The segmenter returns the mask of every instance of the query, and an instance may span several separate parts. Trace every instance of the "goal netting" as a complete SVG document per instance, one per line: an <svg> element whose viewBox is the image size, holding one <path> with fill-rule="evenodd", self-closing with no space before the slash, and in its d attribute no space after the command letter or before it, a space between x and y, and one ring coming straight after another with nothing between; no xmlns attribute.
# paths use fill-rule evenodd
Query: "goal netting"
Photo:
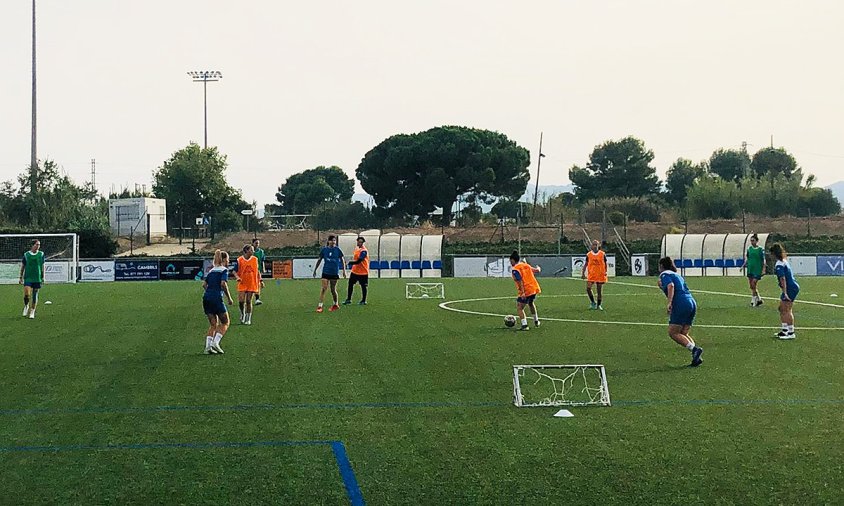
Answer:
<svg viewBox="0 0 844 506"><path fill-rule="evenodd" d="M583 406L594 405L611 406L604 365L514 365L513 370L513 388L514 404L518 407L565 406Z"/></svg>
<svg viewBox="0 0 844 506"><path fill-rule="evenodd" d="M423 299L432 298L443 299L445 298L444 291L444 283L406 283L406 299Z"/></svg>
<svg viewBox="0 0 844 506"><path fill-rule="evenodd" d="M40 240L40 248L45 254L44 276L46 283L71 283L77 281L79 243L77 234L69 233L65 234L0 234L0 284L13 284L18 283L22 259L26 251L30 250L35 239Z"/></svg>

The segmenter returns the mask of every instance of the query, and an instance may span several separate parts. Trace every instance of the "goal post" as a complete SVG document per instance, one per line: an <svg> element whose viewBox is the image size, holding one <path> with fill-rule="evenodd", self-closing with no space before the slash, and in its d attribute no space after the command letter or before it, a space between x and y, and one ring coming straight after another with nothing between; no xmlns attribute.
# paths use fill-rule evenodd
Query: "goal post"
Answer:
<svg viewBox="0 0 844 506"><path fill-rule="evenodd" d="M79 260L79 244L78 235L74 233L47 233L43 234L0 234L0 284L18 284L22 259L25 252L31 249L33 240L38 239L45 258L44 275L46 283L72 283L77 281Z"/></svg>
<svg viewBox="0 0 844 506"><path fill-rule="evenodd" d="M406 283L406 299L425 299L429 298L444 299L444 283Z"/></svg>
<svg viewBox="0 0 844 506"><path fill-rule="evenodd" d="M596 364L583 364L579 365L513 365L513 397L515 406L520 407L583 406L610 406L611 404L604 365Z"/></svg>

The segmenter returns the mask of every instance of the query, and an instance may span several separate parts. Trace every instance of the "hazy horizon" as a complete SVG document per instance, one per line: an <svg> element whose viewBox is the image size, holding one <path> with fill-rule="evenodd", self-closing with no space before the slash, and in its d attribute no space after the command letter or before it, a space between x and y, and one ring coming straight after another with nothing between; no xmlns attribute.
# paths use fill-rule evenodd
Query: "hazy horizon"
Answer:
<svg viewBox="0 0 844 506"><path fill-rule="evenodd" d="M124 185L151 184L151 172L190 141L203 144L202 87L185 74L191 70L220 70L224 79L208 86L209 142L229 157L228 181L249 200L272 204L277 187L291 174L320 165L339 165L352 177L363 154L387 137L451 123L500 131L531 151L531 175L535 175L540 131L544 133L541 185L566 185L569 167L585 162L594 145L629 135L641 138L656 155L654 163L661 178L676 157L704 160L717 148L738 148L747 141L751 153L770 144L787 148L822 187L843 179L840 117L844 116L844 70L838 61L844 38L837 24L844 18L844 4L818 1L788 2L597 1L585 3L541 1L527 3L471 0L457 3L438 0L406 4L385 1L300 3L197 1L128 3L99 0L76 2L38 0L38 155L56 161L77 183L90 180L91 158L97 159L97 182L101 194ZM3 6L0 64L4 71L0 104L0 181L16 178L29 165L30 103L30 2L18 1Z"/></svg>

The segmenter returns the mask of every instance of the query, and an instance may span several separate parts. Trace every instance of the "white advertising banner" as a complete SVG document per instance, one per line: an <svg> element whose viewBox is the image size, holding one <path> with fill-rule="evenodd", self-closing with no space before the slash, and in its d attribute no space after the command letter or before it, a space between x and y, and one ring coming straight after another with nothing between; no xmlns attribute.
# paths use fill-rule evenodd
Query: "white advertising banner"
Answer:
<svg viewBox="0 0 844 506"><path fill-rule="evenodd" d="M9 262L7 263L0 263L0 284L17 284L19 279L20 274L21 262Z"/></svg>
<svg viewBox="0 0 844 506"><path fill-rule="evenodd" d="M312 279L314 268L318 260L317 258L308 259L296 258L293 262L292 274L294 279ZM320 277L321 273L322 272L317 272L317 277ZM320 264L320 271L322 266Z"/></svg>
<svg viewBox="0 0 844 506"><path fill-rule="evenodd" d="M81 270L81 276L80 281L87 282L102 282L115 281L115 264L113 260L111 261L84 261L80 262Z"/></svg>
<svg viewBox="0 0 844 506"><path fill-rule="evenodd" d="M44 269L44 279L46 283L64 283L69 282L71 278L69 274L70 262L45 262Z"/></svg>
<svg viewBox="0 0 844 506"><path fill-rule="evenodd" d="M647 256L636 255L631 257L631 276L648 276L648 267Z"/></svg>
<svg viewBox="0 0 844 506"><path fill-rule="evenodd" d="M788 260L793 270L793 273L797 276L817 276L818 272L817 263L817 258L814 256L789 256Z"/></svg>
<svg viewBox="0 0 844 506"><path fill-rule="evenodd" d="M571 277L581 278L582 271L586 261L586 256L576 256L572 258L572 262Z"/></svg>
<svg viewBox="0 0 844 506"><path fill-rule="evenodd" d="M454 277L462 278L481 277L487 277L487 272L486 268L487 264L487 257L454 257Z"/></svg>

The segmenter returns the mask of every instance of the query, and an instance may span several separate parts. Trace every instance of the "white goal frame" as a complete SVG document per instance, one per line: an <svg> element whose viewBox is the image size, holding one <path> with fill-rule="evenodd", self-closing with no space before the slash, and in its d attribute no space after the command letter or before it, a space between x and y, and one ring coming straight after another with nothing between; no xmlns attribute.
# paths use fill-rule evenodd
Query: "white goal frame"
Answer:
<svg viewBox="0 0 844 506"><path fill-rule="evenodd" d="M558 364L554 365L513 365L513 399L515 407L541 407L564 406L588 406L592 405L605 406L612 406L604 366L600 364L585 364L563 365ZM553 386L553 392L550 397L536 402L525 402L522 392L520 380L523 371L532 370L538 374L537 383L545 377L551 381ZM571 401L565 399L565 389L579 388L574 386L575 376L579 373L583 378L584 384L579 393L582 393L588 389L597 391L594 394L587 392L591 400L587 402ZM600 375L600 386L590 388L586 383L585 371L589 369L593 369L598 371ZM555 378L537 371L537 369L573 369L572 373L562 378Z"/></svg>
<svg viewBox="0 0 844 506"><path fill-rule="evenodd" d="M406 283L406 299L421 299L426 298L445 299L444 288L444 283ZM415 288L421 291L421 293L417 294L416 290L411 289Z"/></svg>
<svg viewBox="0 0 844 506"><path fill-rule="evenodd" d="M42 234L0 234L0 240L7 238L41 239L52 237L65 237L71 240L71 251L69 256L64 256L57 260L49 256L49 252L45 252L45 283L74 283L78 281L79 261L79 238L77 233L44 233ZM28 247L15 254L18 258L4 258L0 254L0 284L17 284L21 262L20 258L28 248ZM64 276L47 278L50 271L50 265L58 263L65 263L66 272ZM12 280L8 276L13 271L12 264L16 270ZM8 270L9 274L3 272ZM59 272L63 269L59 268Z"/></svg>

